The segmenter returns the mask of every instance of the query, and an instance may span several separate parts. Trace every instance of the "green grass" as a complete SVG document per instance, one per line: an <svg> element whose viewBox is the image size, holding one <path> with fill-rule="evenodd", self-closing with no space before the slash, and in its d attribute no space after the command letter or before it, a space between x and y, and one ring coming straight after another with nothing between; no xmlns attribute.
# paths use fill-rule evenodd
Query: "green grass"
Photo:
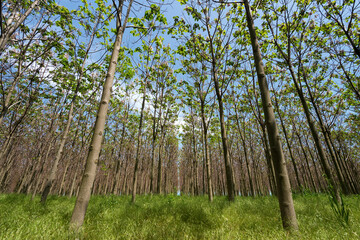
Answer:
<svg viewBox="0 0 360 240"><path fill-rule="evenodd" d="M334 213L326 195L294 195L295 206L300 228L299 232L289 236L282 229L277 199L273 197L237 197L234 204L229 204L225 197L215 197L214 202L209 204L207 197L169 196L137 196L137 204L131 204L129 196L93 196L90 201L84 225L80 233L76 235L68 231L72 211L76 198L71 198L50 196L45 207L39 203L39 196L32 201L30 196L10 194L8 195L0 195L0 239L158 239L360 239L360 196L345 197L344 199L350 210L350 226L344 227Z"/></svg>

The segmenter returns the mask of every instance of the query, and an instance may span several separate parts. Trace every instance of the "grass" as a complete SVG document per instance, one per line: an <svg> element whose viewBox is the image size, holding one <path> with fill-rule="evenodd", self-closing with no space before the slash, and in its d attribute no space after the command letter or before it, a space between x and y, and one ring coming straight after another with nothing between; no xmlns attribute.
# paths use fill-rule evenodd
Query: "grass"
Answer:
<svg viewBox="0 0 360 240"><path fill-rule="evenodd" d="M32 202L31 196L12 194L2 194L0 198L0 239L120 239L360 239L360 196L343 197L350 210L350 224L347 228L340 222L333 211L326 195L295 195L294 200L300 231L292 235L287 235L282 228L277 199L273 197L238 197L234 204L229 204L225 197L215 197L214 202L210 204L206 197L173 196L138 196L136 204L130 204L130 196L93 196L90 202L82 231L76 235L68 231L72 211L76 198L50 196L45 207L39 203L40 199L36 197Z"/></svg>

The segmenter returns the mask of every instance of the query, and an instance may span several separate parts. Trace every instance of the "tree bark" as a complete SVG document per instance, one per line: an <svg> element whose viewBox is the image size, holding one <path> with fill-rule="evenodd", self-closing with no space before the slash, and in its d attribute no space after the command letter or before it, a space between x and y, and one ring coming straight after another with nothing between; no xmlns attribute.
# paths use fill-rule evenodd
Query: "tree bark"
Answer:
<svg viewBox="0 0 360 240"><path fill-rule="evenodd" d="M91 192L95 177L98 160L100 152L108 107L111 95L111 91L113 83L116 67L118 60L123 35L130 12L133 0L129 0L127 12L122 26L118 30L107 74L104 85L100 104L98 110L92 139L87 157L85 169L79 190L79 192L72 215L70 223L71 227L72 228L77 231L82 225L84 221L85 215L90 198Z"/></svg>
<svg viewBox="0 0 360 240"><path fill-rule="evenodd" d="M275 119L275 117L271 102L265 74L259 45L258 43L254 25L248 0L244 0L244 2L246 13L246 17L250 35L255 63L261 95L267 129L269 138L272 160L273 161L277 180L277 184L278 196L282 220L284 229L289 230L297 230L298 226L293 202L290 184L283 153L279 134Z"/></svg>
<svg viewBox="0 0 360 240"><path fill-rule="evenodd" d="M135 159L134 172L133 179L132 198L132 203L135 203L136 198L137 182L137 177L139 164L140 152L142 140L142 133L143 117L146 99L147 75L145 78L143 88L144 86L143 95L142 104L141 108L139 124L138 130L137 143L136 154Z"/></svg>
<svg viewBox="0 0 360 240"><path fill-rule="evenodd" d="M278 102L277 97L275 91L274 92L274 96L276 109L278 110L278 113L281 124L282 130L283 130L286 142L289 152L290 156L293 166L297 182L298 188L301 192L301 183L297 167L293 154L291 146L288 138L287 133L284 122L282 118ZM274 89L272 79L270 79L271 84L273 89Z"/></svg>
<svg viewBox="0 0 360 240"><path fill-rule="evenodd" d="M208 126L206 122L205 116L205 112L204 107L205 109L204 102L201 98L200 102L201 104L201 114L203 130L203 135L204 151L204 155L206 167L207 181L208 192L209 200L211 203L213 200L213 193L211 168L209 153L208 140ZM204 188L206 187L204 186L203 186Z"/></svg>

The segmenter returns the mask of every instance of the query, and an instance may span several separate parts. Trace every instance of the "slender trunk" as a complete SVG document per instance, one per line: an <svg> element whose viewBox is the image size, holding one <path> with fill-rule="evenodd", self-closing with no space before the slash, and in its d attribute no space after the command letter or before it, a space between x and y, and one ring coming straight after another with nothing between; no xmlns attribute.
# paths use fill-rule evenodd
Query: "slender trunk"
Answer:
<svg viewBox="0 0 360 240"><path fill-rule="evenodd" d="M308 151L310 156L310 159L312 159L312 162L314 166L320 190L322 191L326 189L326 186L324 186L322 179L320 176L322 175L318 174L322 172L319 170L315 161L315 156L313 155L311 150L310 147L308 140L308 138L305 138L305 142L307 146Z"/></svg>
<svg viewBox="0 0 360 240"><path fill-rule="evenodd" d="M124 178L122 184L121 191L121 195L126 195L127 179L128 175L128 171L129 163L128 165L128 160L126 157L126 162L124 163L125 165Z"/></svg>
<svg viewBox="0 0 360 240"><path fill-rule="evenodd" d="M248 196L248 191L246 185L246 179L245 172L243 168L243 162L241 158L241 155L239 155L239 165L240 179L240 183L239 183L241 188L240 191L240 195L243 196ZM237 145L238 153L240 153L240 146L238 142L237 141Z"/></svg>
<svg viewBox="0 0 360 240"><path fill-rule="evenodd" d="M121 161L121 156L123 149L123 144L125 137L125 133L126 127L125 122L126 122L128 118L129 106L129 102L126 109L125 118L123 122L123 125L119 147L119 153L117 157L116 165L115 178L112 191L114 195L117 195L120 187L120 182L121 178L120 173L123 165L123 161Z"/></svg>
<svg viewBox="0 0 360 240"><path fill-rule="evenodd" d="M157 186L157 194L161 194L162 192L162 183L163 165L162 152L164 144L165 144L166 126L170 109L170 104L169 102L166 111L164 115L163 122L159 122L160 128L160 134L158 154L159 161L158 162L158 167ZM164 88L162 88L161 97L162 100L163 98L163 94ZM160 108L159 115L159 119L161 119L161 110ZM162 101L161 100L160 105L162 105Z"/></svg>
<svg viewBox="0 0 360 240"><path fill-rule="evenodd" d="M252 172L250 164L248 158L247 148L246 146L245 139L240 135L242 142L244 152L246 167L248 175L249 183L251 192L251 196L255 197L255 190L253 182L253 178L251 172Z"/></svg>
<svg viewBox="0 0 360 240"><path fill-rule="evenodd" d="M349 161L349 156L346 152L345 148L343 145L342 141L341 141L338 136L336 139L338 141L339 147L338 153L339 157L341 160L343 167L344 170L349 182L353 188L354 194L358 194L360 193L356 179L356 177L351 170L355 170L356 172L356 168L351 169L351 166L348 164L352 161ZM333 141L332 144L334 144Z"/></svg>
<svg viewBox="0 0 360 240"><path fill-rule="evenodd" d="M193 160L194 172L193 176L194 180L194 191L195 195L199 195L199 173L198 164L197 147L197 143L195 135L195 129L194 116L192 112L192 137L193 153ZM192 109L190 110L192 111Z"/></svg>
<svg viewBox="0 0 360 240"><path fill-rule="evenodd" d="M295 74L293 70L292 65L288 59L288 61L289 69L296 89L298 94L308 123L318 154L324 171L328 182L334 189L336 197L339 202L341 201L340 196L339 190L335 180L332 174L330 166L327 159L326 154L322 146L321 140L312 117L305 98L296 78Z"/></svg>
<svg viewBox="0 0 360 240"><path fill-rule="evenodd" d="M334 152L330 142L331 141L331 137L328 130L323 121L319 110L307 81L307 74L303 66L301 64L301 69L303 74L303 78L309 94L311 102L315 110L316 115L319 121L319 125L324 137L325 142L330 154L332 160L333 160L335 168L336 173L342 189L343 193L348 194L350 193L350 189L349 191L347 184L345 182L344 177L340 168L339 161L341 160L339 160Z"/></svg>
<svg viewBox="0 0 360 240"><path fill-rule="evenodd" d="M308 170L310 174L311 180L312 185L315 191L317 191L317 190L315 186L314 182L310 168L308 158L303 145L302 142L302 140L299 134L296 130L295 128L296 133L295 131L296 136L297 135L301 149L303 153L306 163Z"/></svg>
<svg viewBox="0 0 360 240"><path fill-rule="evenodd" d="M78 196L75 205L70 223L71 227L72 228L77 231L83 224L87 207L90 199L91 191L94 181L96 172L96 168L100 152L103 135L109 102L110 101L111 93L116 67L118 60L123 35L130 12L131 7L133 0L129 0L128 7L125 19L123 25L118 30L107 74L105 81L100 104L98 110L92 139L87 157L85 169L81 183Z"/></svg>
<svg viewBox="0 0 360 240"><path fill-rule="evenodd" d="M234 185L233 178L232 174L233 174L231 162L229 155L227 132L224 117L224 111L223 94L221 93L220 84L218 76L218 60L215 52L213 40L213 35L210 30L209 24L206 24L208 36L211 36L209 44L210 44L211 60L211 78L215 86L215 90L218 103L220 125L221 131L222 147L224 156L225 170L226 183L228 195L228 199L231 203L235 200L234 195Z"/></svg>
<svg viewBox="0 0 360 240"><path fill-rule="evenodd" d="M64 188L65 182L65 178L68 174L68 172L70 164L70 159L69 159L66 164L65 169L64 167L64 171L62 175L63 175L61 179L60 186L58 193L58 195L65 195L66 190Z"/></svg>
<svg viewBox="0 0 360 240"><path fill-rule="evenodd" d="M140 120L138 129L137 144L135 160L134 171L133 178L132 197L132 203L135 203L136 198L137 182L137 177L139 164L140 152L142 140L142 133L143 117L146 99L146 94L147 80L147 76L144 82L144 86L142 104L140 114Z"/></svg>
<svg viewBox="0 0 360 240"><path fill-rule="evenodd" d="M13 137L9 138L8 138L3 145L1 150L0 153L0 160L4 159L2 165L1 163L0 172L0 191L3 191L5 186L4 184L8 175L10 169L13 164L12 159L13 158L8 157L8 156L13 148L14 146L15 138Z"/></svg>
<svg viewBox="0 0 360 240"><path fill-rule="evenodd" d="M342 191L346 194L350 194L351 190L348 187L344 178L343 173L340 167L340 160L334 151L335 150L336 151L331 144L331 136L329 133L329 129L325 126L324 121L323 121L318 107L316 103L314 98L307 80L307 75L303 66L302 67L303 76L305 84L305 85L309 93L310 98L310 102L311 102L315 110L316 115L318 118L321 131L323 134L325 142L330 154L332 160L333 160L335 168L336 173L338 177Z"/></svg>
<svg viewBox="0 0 360 240"><path fill-rule="evenodd" d="M277 184L278 196L282 220L283 226L286 230L297 230L298 226L293 202L290 184L283 153L279 134L275 119L275 117L271 102L265 74L259 45L258 43L254 25L248 0L244 0L246 15L250 36L258 79L261 95L263 109L264 107L265 118L270 144L272 160L273 161L277 180Z"/></svg>
<svg viewBox="0 0 360 240"><path fill-rule="evenodd" d="M275 175L274 166L271 160L271 156L268 144L268 140L266 132L266 127L265 123L261 114L260 107L256 90L256 84L255 73L253 69L252 68L251 73L254 92L254 97L256 104L256 111L252 104L250 97L249 98L249 102L250 104L257 121L259 124L261 128L262 132L261 140L263 144L268 167L268 172L270 185L273 185L272 189L271 187L272 192L276 195L276 179Z"/></svg>
<svg viewBox="0 0 360 240"><path fill-rule="evenodd" d="M162 171L163 173L162 150L163 146L165 137L165 133L163 127L165 126L161 126L161 130L162 136L161 135L159 143L158 160L159 158L158 164L158 168L157 185L157 194L161 194L162 192Z"/></svg>
<svg viewBox="0 0 360 240"><path fill-rule="evenodd" d="M209 149L207 140L208 138L208 134L207 132L208 130L205 117L204 104L202 100L201 102L201 113L203 129L203 134L204 152L204 156L206 165L207 183L209 199L210 202L214 201L213 200L213 195L212 182L211 177L212 179L211 171L211 167L209 153Z"/></svg>
<svg viewBox="0 0 360 240"><path fill-rule="evenodd" d="M45 163L46 163L51 149L52 148L53 142L50 142L50 143L46 152L45 159L42 164L38 164L42 166L40 166L40 170L37 174L38 179L37 179L34 191L33 190L33 194L32 198L33 200L35 196L38 191L39 186L42 187L43 184L39 184L43 182L44 182L45 179L43 179L42 175ZM41 189L43 188L39 188Z"/></svg>
<svg viewBox="0 0 360 240"><path fill-rule="evenodd" d="M255 165L255 157L254 148L253 144L251 131L249 131L249 139L250 155L251 163L249 163L249 165L251 169L251 174L253 182L253 196L254 198L257 194L257 179Z"/></svg>
<svg viewBox="0 0 360 240"><path fill-rule="evenodd" d="M271 191L276 195L276 183L275 172L273 163L271 159L270 149L269 149L267 133L266 132L266 128L264 124L262 124L260 125L262 132L262 137L261 139L264 146L265 153L265 157L267 162L268 174L269 182Z"/></svg>
<svg viewBox="0 0 360 240"><path fill-rule="evenodd" d="M7 91L6 98L5 96L5 101L3 102L3 106L0 115L0 126L1 126L4 116L6 115L9 109L9 104L13 93L17 83L20 79L21 77L22 61L19 61L19 67L17 75L12 83L10 87Z"/></svg>
<svg viewBox="0 0 360 240"><path fill-rule="evenodd" d="M156 117L157 104L158 96L156 91L154 106L154 109L152 134L151 154L151 163L150 182L150 193L152 194L154 191L154 175L155 157L155 147L157 135L157 131L156 124L157 126Z"/></svg>
<svg viewBox="0 0 360 240"><path fill-rule="evenodd" d="M275 105L278 112L279 117L281 124L282 130L283 130L286 142L286 144L288 148L290 156L293 166L297 182L298 188L301 192L301 183L295 160L293 154L292 150L287 133L284 122L282 118L278 102L277 98L276 93L274 93ZM270 81L273 89L274 89L273 84L272 78L270 78Z"/></svg>
<svg viewBox="0 0 360 240"><path fill-rule="evenodd" d="M46 200L49 193L52 185L55 180L57 171L58 164L62 156L63 151L69 130L73 115L73 103L72 101L70 108L68 117L68 121L62 137L58 152L57 153L55 160L52 167L50 175L45 185L44 189L42 193L41 199L41 203L44 204L46 203Z"/></svg>
<svg viewBox="0 0 360 240"><path fill-rule="evenodd" d="M250 166L249 163L248 158L248 154L245 139L245 123L243 128L244 130L244 136L242 133L240 126L239 117L236 104L235 105L235 111L237 124L237 128L239 133L243 148L245 160L246 166L247 171L249 180L251 195L254 196L255 196L255 191L253 185Z"/></svg>
<svg viewBox="0 0 360 240"><path fill-rule="evenodd" d="M108 190L109 182L110 173L108 171L106 178L105 186L104 189L103 194L106 195L108 194Z"/></svg>
<svg viewBox="0 0 360 240"><path fill-rule="evenodd" d="M228 149L228 143L226 129L224 117L224 111L222 95L220 91L220 89L219 82L217 77L215 64L216 59L213 59L212 76L213 81L215 85L215 89L217 97L219 110L220 125L221 129L222 146L224 157L225 167L226 181L228 196L229 201L234 201L234 188L232 172L232 167L230 161Z"/></svg>

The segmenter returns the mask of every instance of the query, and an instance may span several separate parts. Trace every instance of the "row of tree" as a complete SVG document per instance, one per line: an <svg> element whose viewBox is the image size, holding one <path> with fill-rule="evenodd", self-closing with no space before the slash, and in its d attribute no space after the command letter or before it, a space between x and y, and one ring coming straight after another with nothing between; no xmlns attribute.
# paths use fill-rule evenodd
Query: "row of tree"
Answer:
<svg viewBox="0 0 360 240"><path fill-rule="evenodd" d="M1 52L0 191L43 195L41 200L44 204L49 193L78 197L71 222L75 228L81 227L91 194L131 194L134 203L138 194L207 194L211 202L214 195L227 195L231 202L236 195L249 196L273 194L278 196L284 228L298 229L291 192L324 192L331 188L340 203L340 194L360 194L359 166L360 136L359 108L360 100L359 1L293 1L289 0L233 3L219 3L212 1L180 1L183 7L182 16L176 16L169 24L160 4L144 5L131 1L93 2L83 1L74 9L69 9L53 1L30 1L21 0L2 3L0 48ZM122 46L124 36L131 41ZM134 12L133 4L142 10ZM143 18L135 15L143 11Z"/></svg>

